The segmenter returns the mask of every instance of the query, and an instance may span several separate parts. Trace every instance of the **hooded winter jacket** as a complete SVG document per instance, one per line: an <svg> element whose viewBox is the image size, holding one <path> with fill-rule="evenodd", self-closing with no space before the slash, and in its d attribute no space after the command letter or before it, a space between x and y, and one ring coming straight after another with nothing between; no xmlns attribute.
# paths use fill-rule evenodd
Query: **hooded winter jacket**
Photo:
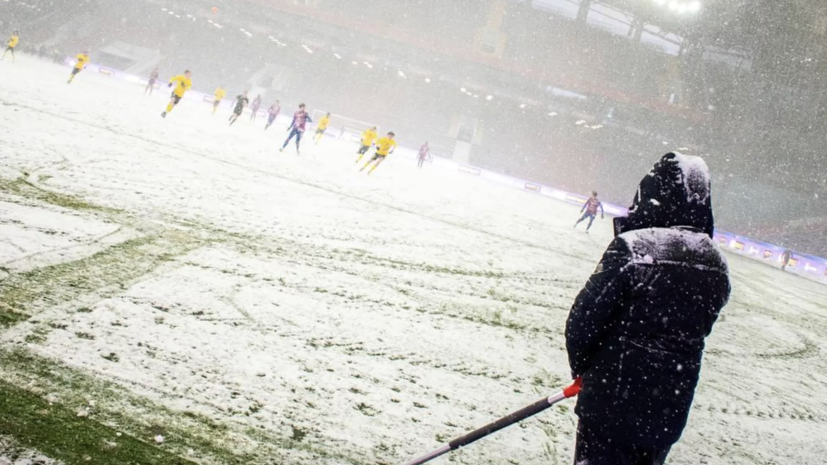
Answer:
<svg viewBox="0 0 827 465"><path fill-rule="evenodd" d="M641 182L627 217L615 219L615 238L606 251L596 270L575 300L566 325L566 342L572 375L583 377L583 387L579 395L575 411L585 425L619 444L666 447L678 441L686 424L700 372L704 343L730 293L727 263L712 239L714 225L708 168L701 158L672 153L664 156Z"/></svg>

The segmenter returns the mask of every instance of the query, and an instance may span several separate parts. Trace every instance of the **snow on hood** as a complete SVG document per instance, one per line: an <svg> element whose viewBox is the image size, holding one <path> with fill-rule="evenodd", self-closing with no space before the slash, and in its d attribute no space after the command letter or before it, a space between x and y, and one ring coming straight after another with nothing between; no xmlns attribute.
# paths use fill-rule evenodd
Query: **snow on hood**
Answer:
<svg viewBox="0 0 827 465"><path fill-rule="evenodd" d="M682 183L687 196L687 202L705 204L709 201L710 193L710 176L708 167L705 162L701 157L693 156L688 156L678 153L674 153L676 162L682 174Z"/></svg>
<svg viewBox="0 0 827 465"><path fill-rule="evenodd" d="M700 269L727 271L728 267L725 257L719 252L717 247L711 238L702 232L677 227L671 228L638 229L627 232L621 236L627 243L633 255L633 263L650 265L667 263L678 264ZM693 260L688 262L685 258L690 250L693 254Z"/></svg>
<svg viewBox="0 0 827 465"><path fill-rule="evenodd" d="M712 237L714 225L711 197L711 186L709 170L703 158L675 153L669 153L662 157L640 183L627 217L615 219L615 234L618 235L628 231L649 228L689 227L697 229Z"/></svg>

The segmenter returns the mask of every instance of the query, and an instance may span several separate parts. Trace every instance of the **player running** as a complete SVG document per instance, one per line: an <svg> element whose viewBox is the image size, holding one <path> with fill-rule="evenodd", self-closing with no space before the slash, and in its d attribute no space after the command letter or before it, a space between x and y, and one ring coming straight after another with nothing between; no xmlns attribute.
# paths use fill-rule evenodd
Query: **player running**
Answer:
<svg viewBox="0 0 827 465"><path fill-rule="evenodd" d="M300 141L305 130L307 122L312 122L312 120L305 110L305 104L303 103L299 105L299 110L295 112L291 124L287 130L291 132L280 150L282 153L292 138L296 136L296 142L297 154L300 154Z"/></svg>
<svg viewBox="0 0 827 465"><path fill-rule="evenodd" d="M223 86L219 86L214 93L214 100L213 105L212 114L215 114L219 105L226 95L226 91L223 88Z"/></svg>
<svg viewBox="0 0 827 465"><path fill-rule="evenodd" d="M389 132L386 137L379 140L376 144L377 148L373 158L366 163L360 170L360 172L362 171L375 161L375 163L372 168L368 172L368 176L385 160L388 155L393 153L394 149L397 145L394 139L395 135L393 132Z"/></svg>
<svg viewBox="0 0 827 465"><path fill-rule="evenodd" d="M375 126L366 130L362 135L361 146L357 153L359 156L356 161L357 164L360 161L370 148L378 137L377 133L377 129Z"/></svg>
<svg viewBox="0 0 827 465"><path fill-rule="evenodd" d="M429 154L430 150L427 140L419 150L418 161L418 168L422 168L425 160L431 158Z"/></svg>
<svg viewBox="0 0 827 465"><path fill-rule="evenodd" d="M268 120L264 130L266 130L273 124L280 112L280 102L277 100L268 110Z"/></svg>
<svg viewBox="0 0 827 465"><path fill-rule="evenodd" d="M315 142L317 146L324 133L329 124L331 115L328 111L328 113L320 119L316 129L315 138Z"/></svg>
<svg viewBox="0 0 827 465"><path fill-rule="evenodd" d="M75 56L76 63L66 84L71 84L73 81L76 75L80 73L88 63L89 59L88 52L84 51Z"/></svg>
<svg viewBox="0 0 827 465"><path fill-rule="evenodd" d="M172 87L174 83L175 87L171 95L170 101L165 110L161 115L164 119L170 111L178 104L185 94L192 86L191 77L192 73L188 70L185 70L184 74L175 76L170 81L167 87Z"/></svg>
<svg viewBox="0 0 827 465"><path fill-rule="evenodd" d="M144 93L145 95L148 91L150 96L152 95L154 89L155 83L156 83L159 76L159 72L157 67L155 68L154 68L150 75L147 86Z"/></svg>
<svg viewBox="0 0 827 465"><path fill-rule="evenodd" d="M785 250L782 255L781 260L782 258L782 265L781 267L782 271L785 271L787 267L790 263L793 258L793 253L789 250Z"/></svg>
<svg viewBox="0 0 827 465"><path fill-rule="evenodd" d="M242 114L245 106L249 104L249 100L247 96L247 91L245 91L240 95L238 95L234 101L235 105L233 113L229 119L231 126Z"/></svg>
<svg viewBox="0 0 827 465"><path fill-rule="evenodd" d="M251 107L252 112L250 120L254 122L256 119L257 114L259 109L261 105L261 95L258 95L253 101Z"/></svg>
<svg viewBox="0 0 827 465"><path fill-rule="evenodd" d="M15 60L15 49L19 43L19 36L18 31L14 31L11 37L7 42L7 47L4 52L2 58L4 60L7 53L11 51L12 59L13 64Z"/></svg>
<svg viewBox="0 0 827 465"><path fill-rule="evenodd" d="M585 212L575 224L574 227L576 228L578 224L588 218L590 219L586 229L587 234L596 216L598 208L601 210L601 219L605 218L602 203L597 199L598 193L593 191L590 198L586 201L581 209L581 213Z"/></svg>

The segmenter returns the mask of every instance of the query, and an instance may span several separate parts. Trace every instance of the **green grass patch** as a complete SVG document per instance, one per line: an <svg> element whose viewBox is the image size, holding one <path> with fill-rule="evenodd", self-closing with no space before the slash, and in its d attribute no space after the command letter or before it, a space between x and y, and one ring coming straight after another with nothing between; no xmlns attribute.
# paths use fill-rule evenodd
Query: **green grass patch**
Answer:
<svg viewBox="0 0 827 465"><path fill-rule="evenodd" d="M11 275L0 283L0 327L7 327L26 319L42 309L65 303L110 286L118 284L124 285L130 281L151 272L158 266L169 260L169 253L182 254L199 246L201 242L179 231L170 230L159 235L143 236L114 245L83 259L40 268L29 272ZM83 312L90 309L82 307L76 311Z"/></svg>
<svg viewBox="0 0 827 465"><path fill-rule="evenodd" d="M24 447L34 449L52 458L63 461L68 464L98 464L102 465L117 464L190 464L195 463L184 459L90 419L77 416L76 412L57 404L52 404L36 395L0 380L0 434L13 437L18 444Z"/></svg>
<svg viewBox="0 0 827 465"><path fill-rule="evenodd" d="M14 308L9 305L4 303L0 297L0 328L13 326L18 323L27 319L29 315L18 311Z"/></svg>
<svg viewBox="0 0 827 465"><path fill-rule="evenodd" d="M9 350L0 348L0 436L12 437L22 447L35 449L52 458L63 460L68 464L166 464L191 463L181 458L191 448L200 461L232 465L246 465L256 463L277 463L284 465L319 463L370 465L377 462L365 461L308 439L309 431L303 430L292 435L278 436L258 428L234 429L227 423L190 411L174 411L112 382L88 375L55 361L41 358L24 349ZM127 436L147 448L146 454L153 449L164 455L148 461L122 460L108 454L111 444ZM6 406L6 402L30 406L28 413L20 422L33 422L13 430L6 426L5 415L14 418L21 413ZM311 455L305 459L271 460L288 451L298 451ZM77 436L81 439L99 437L99 442L78 442L77 446L67 446L59 441ZM55 422L57 428L40 434L31 433L41 427L39 422ZM90 418L77 417L77 412L89 407L89 400L95 401ZM53 405L35 393L48 393L56 396L60 400ZM94 448L100 449L101 461L85 460ZM159 433L167 438L160 448L150 441ZM53 448L70 447L65 453L82 460L55 453ZM74 429L90 427L89 433ZM26 391L15 386L28 386ZM118 425L116 430L106 425ZM371 408L370 413L379 413Z"/></svg>
<svg viewBox="0 0 827 465"><path fill-rule="evenodd" d="M0 191L16 195L69 209L83 211L90 211L106 213L115 213L119 210L100 206L90 203L77 196L64 194L44 189L37 186L22 177L14 179L0 179ZM50 178L41 175L40 180L46 180Z"/></svg>

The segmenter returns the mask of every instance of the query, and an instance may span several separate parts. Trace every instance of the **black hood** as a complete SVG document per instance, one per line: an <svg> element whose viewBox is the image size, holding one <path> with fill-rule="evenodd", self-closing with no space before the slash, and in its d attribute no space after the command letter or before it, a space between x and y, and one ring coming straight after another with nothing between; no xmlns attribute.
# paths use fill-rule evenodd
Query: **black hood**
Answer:
<svg viewBox="0 0 827 465"><path fill-rule="evenodd" d="M689 227L698 229L712 237L714 226L711 198L711 186L708 167L702 158L674 153L670 153L663 156L641 182L627 217L614 218L614 227L616 236L628 231L648 228Z"/></svg>

